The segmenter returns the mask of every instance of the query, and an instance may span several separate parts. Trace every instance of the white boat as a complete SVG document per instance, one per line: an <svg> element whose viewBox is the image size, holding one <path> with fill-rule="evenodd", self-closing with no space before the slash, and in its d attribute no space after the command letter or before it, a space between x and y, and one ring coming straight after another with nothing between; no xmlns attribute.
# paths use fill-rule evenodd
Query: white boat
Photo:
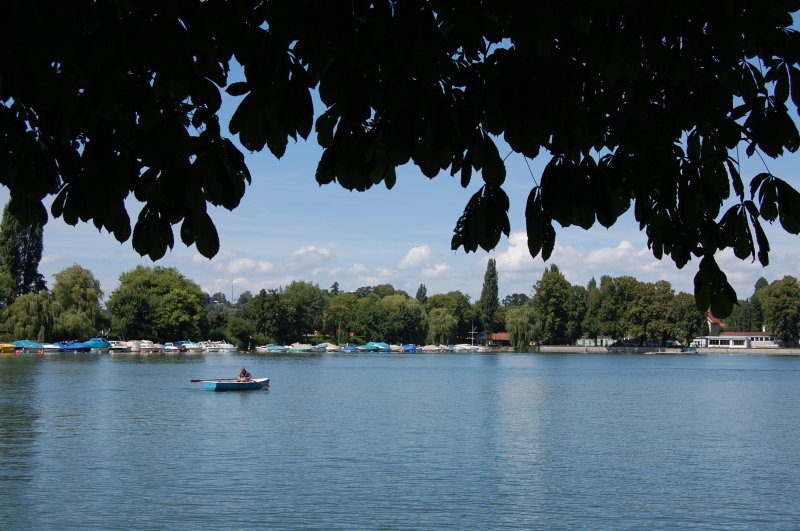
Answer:
<svg viewBox="0 0 800 531"><path fill-rule="evenodd" d="M156 345L150 340L139 340L139 351L144 353L148 353L156 351L157 349Z"/></svg>
<svg viewBox="0 0 800 531"><path fill-rule="evenodd" d="M138 340L131 340L125 342L130 352L139 352L140 350L140 343L142 343Z"/></svg>
<svg viewBox="0 0 800 531"><path fill-rule="evenodd" d="M44 352L58 352L62 350L62 347L56 344L52 343L46 343L41 345L41 350Z"/></svg>
<svg viewBox="0 0 800 531"><path fill-rule="evenodd" d="M316 353L325 352L325 349L309 344L295 343L289 346L288 353Z"/></svg>
<svg viewBox="0 0 800 531"><path fill-rule="evenodd" d="M181 352L181 349L173 343L172 342L168 342L163 345L163 349L164 353L172 354L176 354Z"/></svg>
<svg viewBox="0 0 800 531"><path fill-rule="evenodd" d="M214 342L206 340L207 341L202 341L198 343L198 344L203 352L218 352L219 350L218 346Z"/></svg>
<svg viewBox="0 0 800 531"><path fill-rule="evenodd" d="M256 352L268 354L271 353L275 354L284 353L288 351L290 347L274 344L268 344L264 345L256 346Z"/></svg>
<svg viewBox="0 0 800 531"><path fill-rule="evenodd" d="M215 342L218 352L234 352L238 350L236 346L232 344L228 343L224 341L217 341Z"/></svg>
<svg viewBox="0 0 800 531"><path fill-rule="evenodd" d="M457 344L453 346L453 351L462 353L467 352L477 352L479 347L474 345L468 344Z"/></svg>
<svg viewBox="0 0 800 531"><path fill-rule="evenodd" d="M119 353L130 352L131 350L130 346L129 346L128 342L122 341L110 341L109 353Z"/></svg>
<svg viewBox="0 0 800 531"><path fill-rule="evenodd" d="M224 341L203 341L198 343L204 352L234 352L238 350L236 346L231 344Z"/></svg>
<svg viewBox="0 0 800 531"><path fill-rule="evenodd" d="M197 343L190 340L181 340L175 342L175 345L179 347L181 350L189 352L197 352L202 351L202 347Z"/></svg>

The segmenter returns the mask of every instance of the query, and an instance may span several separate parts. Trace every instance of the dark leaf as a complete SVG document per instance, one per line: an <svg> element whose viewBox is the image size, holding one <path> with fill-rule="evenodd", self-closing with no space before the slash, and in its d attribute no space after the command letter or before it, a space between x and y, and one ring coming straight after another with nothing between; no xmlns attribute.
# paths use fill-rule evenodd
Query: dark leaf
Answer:
<svg viewBox="0 0 800 531"><path fill-rule="evenodd" d="M727 281L727 277L719 268L712 255L706 255L702 259L697 273L694 278L694 291L696 304L699 311L704 312L710 308L715 316L722 318L727 317L731 312L733 307L737 302L736 293Z"/></svg>
<svg viewBox="0 0 800 531"><path fill-rule="evenodd" d="M742 181L738 170L735 163L729 159L727 162L728 171L730 176L730 179L736 194L740 199L744 199L744 186Z"/></svg>
<svg viewBox="0 0 800 531"><path fill-rule="evenodd" d="M202 213L194 219L194 225L197 251L207 258L212 258L219 252L219 239L217 231L210 217L207 213Z"/></svg>
<svg viewBox="0 0 800 531"><path fill-rule="evenodd" d="M227 86L226 92L230 95L235 97L240 96L247 94L250 90L248 82L236 82L231 84Z"/></svg>
<svg viewBox="0 0 800 531"><path fill-rule="evenodd" d="M486 135L483 142L484 146L483 153L484 157L482 174L484 182L488 185L499 186L504 182L506 175L506 169L503 161L500 156L496 146L490 136Z"/></svg>

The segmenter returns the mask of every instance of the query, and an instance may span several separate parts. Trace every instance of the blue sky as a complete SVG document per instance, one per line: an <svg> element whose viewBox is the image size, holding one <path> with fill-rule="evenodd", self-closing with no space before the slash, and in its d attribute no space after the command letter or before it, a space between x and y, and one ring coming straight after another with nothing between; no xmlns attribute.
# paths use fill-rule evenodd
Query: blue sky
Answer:
<svg viewBox="0 0 800 531"><path fill-rule="evenodd" d="M453 229L467 202L483 183L478 174L466 190L445 172L431 181L412 164L399 169L396 186L388 191L383 184L365 192L350 192L335 184L320 187L313 178L321 151L314 138L291 144L280 161L267 151L246 155L253 179L239 207L232 212L219 208L210 211L221 239L220 253L211 261L199 255L194 247L186 248L176 233L176 247L156 264L176 268L210 294L220 291L235 299L246 289L252 292L285 286L294 280L311 281L326 289L336 282L347 292L362 286L389 283L413 296L421 282L430 294L459 290L478 300L488 257L497 259L500 297L516 292L530 295L545 266L555 263L571 283L585 285L591 277L630 275L644 281L669 280L677 291L692 292L697 259L678 270L670 259L656 260L646 246L646 238L629 212L609 230L597 224L588 231L574 227L557 229L556 247L548 263L529 257L524 230L525 202L534 180L522 155L511 154L506 161L508 175L504 188L510 199L511 236L502 238L493 253L449 250ZM93 271L107 296L117 287L120 274L140 265L155 265L146 257L140 257L128 242L120 244L110 234L98 232L91 223L71 227L59 219L51 219L44 231L44 253L39 269L52 286L52 275L75 263ZM786 275L800 276L800 263L797 258L798 237L787 234L777 225L766 229L772 248L769 267L735 258L730 250L718 254L717 259L740 298L749 297L760 275L771 282ZM792 153L777 161L766 161L770 170L800 190L800 156ZM742 161L744 183L765 167L758 157ZM546 161L542 157L529 163L537 182ZM128 204L131 217L134 221L140 207L131 199ZM0 205L8 201L8 190L0 186ZM509 150L500 146L501 156Z"/></svg>

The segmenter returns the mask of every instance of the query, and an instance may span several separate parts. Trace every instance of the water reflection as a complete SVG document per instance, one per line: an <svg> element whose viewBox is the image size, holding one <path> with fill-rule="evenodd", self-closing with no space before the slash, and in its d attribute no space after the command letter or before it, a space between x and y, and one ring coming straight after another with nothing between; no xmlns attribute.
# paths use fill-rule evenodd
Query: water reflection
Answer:
<svg viewBox="0 0 800 531"><path fill-rule="evenodd" d="M35 475L35 458L36 424L39 418L39 413L36 407L35 390L42 371L43 359L35 355L6 355L0 362L0 464L0 506L15 516L8 523L10 527L26 527L27 502L24 495L30 488Z"/></svg>

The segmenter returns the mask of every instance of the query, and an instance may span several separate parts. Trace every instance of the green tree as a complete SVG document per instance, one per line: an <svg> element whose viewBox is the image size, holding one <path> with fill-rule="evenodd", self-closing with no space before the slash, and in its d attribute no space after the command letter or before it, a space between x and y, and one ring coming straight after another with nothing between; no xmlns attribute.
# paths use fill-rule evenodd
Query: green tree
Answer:
<svg viewBox="0 0 800 531"><path fill-rule="evenodd" d="M214 304L225 305L229 304L229 303L224 292L217 292L212 295L211 296L211 303Z"/></svg>
<svg viewBox="0 0 800 531"><path fill-rule="evenodd" d="M512 347L517 351L523 351L527 350L529 345L542 337L542 325L532 304L523 304L510 307L507 312L505 325L509 335Z"/></svg>
<svg viewBox="0 0 800 531"><path fill-rule="evenodd" d="M769 285L768 281L763 277L760 277L756 282L754 286L754 291L749 300L752 305L753 314L750 325L752 331L762 330L764 325L764 313L762 299L765 290Z"/></svg>
<svg viewBox="0 0 800 531"><path fill-rule="evenodd" d="M541 323L542 340L547 343L557 340L572 339L569 334L568 327L571 317L573 302L572 287L555 264L545 268L540 280L534 286L534 294L531 303L537 317Z"/></svg>
<svg viewBox="0 0 800 531"><path fill-rule="evenodd" d="M584 319L582 326L585 333L592 339L596 339L600 333L601 329L599 318L600 305L602 300L602 294L595 279L591 278L586 288L586 310Z"/></svg>
<svg viewBox="0 0 800 531"><path fill-rule="evenodd" d="M795 342L800 334L800 285L795 277L786 275L783 279L773 282L764 290L763 299L764 318L766 327L777 337L785 342Z"/></svg>
<svg viewBox="0 0 800 531"><path fill-rule="evenodd" d="M263 334L272 342L282 344L289 344L297 339L296 331L298 327L295 321L297 313L295 308L288 299L283 296L283 291L275 289L267 290L262 289L247 305L247 314L254 324L256 333Z"/></svg>
<svg viewBox="0 0 800 531"><path fill-rule="evenodd" d="M469 342L470 334L473 324L479 320L479 316L476 312L474 307L470 303L469 296L459 291L453 291L443 294L435 294L428 297L425 306L426 311L429 317L433 309L438 308L446 308L451 316L456 319L456 328L454 340L462 339L462 341Z"/></svg>
<svg viewBox="0 0 800 531"><path fill-rule="evenodd" d="M427 287L423 284L421 283L416 293L416 300L421 304L425 304L427 300Z"/></svg>
<svg viewBox="0 0 800 531"><path fill-rule="evenodd" d="M505 296L502 302L502 306L507 308L509 307L522 305L530 299L526 294L515 293Z"/></svg>
<svg viewBox="0 0 800 531"><path fill-rule="evenodd" d="M388 332L388 323L389 317L387 311L380 304L381 299L375 293L370 293L369 295L359 298L354 306L351 316L351 326L357 337L367 341L383 341Z"/></svg>
<svg viewBox="0 0 800 531"><path fill-rule="evenodd" d="M390 295L394 295L397 291L392 285L388 284L383 284L381 285L377 285L372 288L372 293L376 294L381 299Z"/></svg>
<svg viewBox="0 0 800 531"><path fill-rule="evenodd" d="M100 306L100 300L103 294L98 280L93 276L92 272L75 264L55 274L52 292L53 299L52 303L54 319L53 332L56 337L67 339L86 339L97 334L107 323Z"/></svg>
<svg viewBox="0 0 800 531"><path fill-rule="evenodd" d="M205 308L206 297L198 285L173 268L138 266L132 270L120 275L118 288L111 294L107 302L107 307L111 315L112 325L112 334L133 339L151 338L160 341L164 341L199 337L209 328Z"/></svg>
<svg viewBox="0 0 800 531"><path fill-rule="evenodd" d="M286 300L288 305L294 308L295 314L293 321L295 328L293 335L295 340L299 340L307 334L317 332L322 330L324 311L327 305L327 293L316 284L303 281L294 281L283 289L282 296Z"/></svg>
<svg viewBox="0 0 800 531"><path fill-rule="evenodd" d="M712 9L702 3L598 2L389 2L344 2L276 1L260 4L190 0L183 2L71 3L11 2L3 12L9 23L0 36L4 57L0 101L5 111L0 126L5 156L0 157L0 182L11 190L10 208L25 221L46 222L45 199L53 195L51 213L71 224L89 220L156 260L174 245L173 227L178 224L181 240L209 258L218 252L220 242L207 205L237 208L251 177L241 152L228 136L236 136L243 149L283 156L290 139L307 138L313 129L323 151L314 177L321 185L335 182L352 191L396 183L398 167L413 161L428 178L446 171L466 187L478 171L484 181L455 225L452 248L492 249L510 229L504 157L495 140L501 137L519 157L550 157L527 198L526 225L530 253L548 259L555 245L555 226L612 226L631 206L656 258L668 254L679 268L699 258L695 295L699 307L727 317L737 297L713 257L718 250L732 247L737 257L767 263L769 247L760 224L777 220L791 234L800 232L800 195L785 181L767 171L740 176L739 153L773 159L798 149L800 137L792 117L800 100L797 33L793 29L796 1L774 0L721 2ZM124 199L131 196L144 203L132 230ZM221 89L240 99L229 120L222 111ZM243 78L227 76L235 58L242 66ZM321 96L316 118L312 90ZM732 190L737 199L723 212Z"/></svg>
<svg viewBox="0 0 800 531"><path fill-rule="evenodd" d="M672 337L685 345L689 345L692 339L702 334L703 327L705 326L705 314L697 309L693 296L684 292L679 292L673 299L671 304L672 308L670 314L674 321L674 328Z"/></svg>
<svg viewBox="0 0 800 531"><path fill-rule="evenodd" d="M387 314L387 323L385 340L395 343L417 343L425 339L426 314L423 306L418 301L403 294L397 294L387 296L380 300L380 305Z"/></svg>
<svg viewBox="0 0 800 531"><path fill-rule="evenodd" d="M233 315L228 319L226 331L226 336L229 341L235 342L238 347L243 350L252 350L255 345L253 343L253 335L256 333L254 323L248 318L244 312Z"/></svg>
<svg viewBox="0 0 800 531"><path fill-rule="evenodd" d="M632 338L639 338L642 330L640 321L634 320L634 312L630 309L637 296L639 281L630 276L612 277L604 275L601 279L599 288L600 292L600 302L596 309L598 333L619 339Z"/></svg>
<svg viewBox="0 0 800 531"><path fill-rule="evenodd" d="M498 278L495 259L490 258L487 263L479 304L481 322L483 326L483 330L488 334L494 331L494 320L495 314L499 305L499 299Z"/></svg>
<svg viewBox="0 0 800 531"><path fill-rule="evenodd" d="M43 237L42 226L36 223L28 226L19 223L16 217L6 205L3 211L2 221L0 223L0 302L8 305L18 296L28 293L37 293L46 289L44 278L38 270L43 248Z"/></svg>
<svg viewBox="0 0 800 531"><path fill-rule="evenodd" d="M340 344L345 342L351 329L352 312L358 299L353 293L341 293L331 297L323 317L323 331L328 335L334 337L336 342Z"/></svg>
<svg viewBox="0 0 800 531"><path fill-rule="evenodd" d="M244 290L240 295L237 300L236 305L239 306L245 306L253 297L252 293L248 290Z"/></svg>
<svg viewBox="0 0 800 531"><path fill-rule="evenodd" d="M675 294L669 282L665 280L661 280L644 286L648 289L645 292L647 298L643 302L648 305L648 310L645 315L645 334L644 339L650 342L664 345L667 340L675 339L675 326L676 316L672 313Z"/></svg>
<svg viewBox="0 0 800 531"><path fill-rule="evenodd" d="M8 309L7 325L13 337L20 339L28 339L39 342L46 342L55 340L54 329L53 297L49 292L44 291L37 293L29 293L18 296Z"/></svg>
<svg viewBox="0 0 800 531"><path fill-rule="evenodd" d="M438 307L431 310L428 314L428 342L435 344L451 344L455 341L458 328L458 321L456 317L452 315L448 309L443 307Z"/></svg>

